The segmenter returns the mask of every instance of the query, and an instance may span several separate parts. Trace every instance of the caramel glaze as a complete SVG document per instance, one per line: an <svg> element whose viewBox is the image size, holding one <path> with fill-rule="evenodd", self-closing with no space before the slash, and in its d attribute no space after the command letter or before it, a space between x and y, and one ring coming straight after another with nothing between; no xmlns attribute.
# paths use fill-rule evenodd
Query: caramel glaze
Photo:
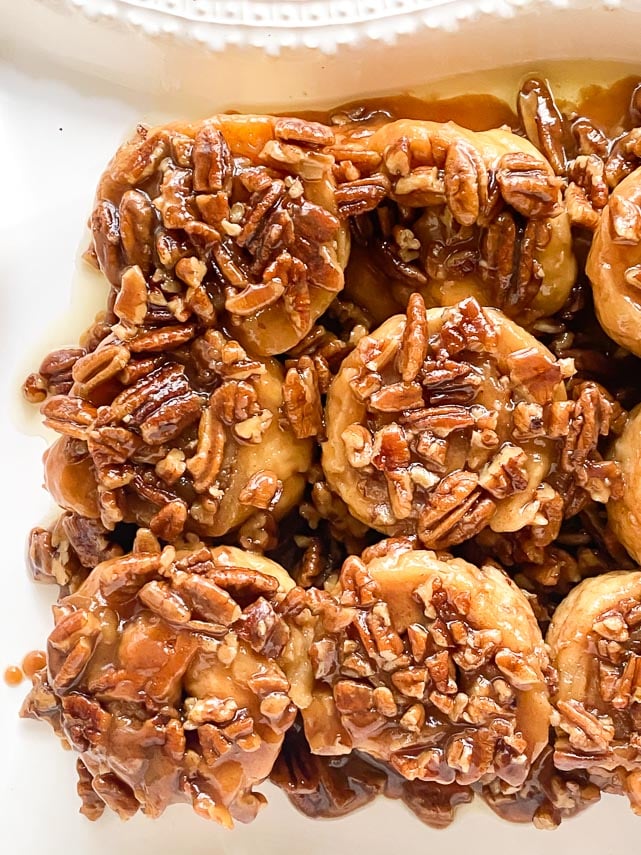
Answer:
<svg viewBox="0 0 641 855"><path fill-rule="evenodd" d="M298 721L286 734L284 744L270 777L273 783L281 788L300 812L312 818L338 818L359 809L380 795L403 802L424 823L434 828L444 828L453 821L455 808L473 800L472 788L456 784L444 785L423 781L407 781L388 766L354 750L346 755L331 757L312 755L306 742L301 725Z"/></svg>
<svg viewBox="0 0 641 855"><path fill-rule="evenodd" d="M375 126L401 118L442 122L452 121L473 131L490 130L504 125L521 134L522 128L514 108L504 100L489 94L470 94L444 99L423 99L407 93L373 98L349 102L328 110L298 112L289 114L328 124L343 115L353 121L363 122ZM558 100L559 106L567 116L587 118L608 136L614 137L631 128L630 105L633 93L641 83L641 76L628 76L607 87L595 84L584 87L573 102Z"/></svg>
<svg viewBox="0 0 641 855"><path fill-rule="evenodd" d="M614 137L631 128L630 107L633 93L641 83L641 76L629 76L616 82L609 87L594 85L589 86L582 90L580 99L575 109L576 115L590 119L606 136ZM571 105L559 104L567 112L571 112Z"/></svg>
<svg viewBox="0 0 641 855"><path fill-rule="evenodd" d="M285 792L292 804L303 814L314 819L340 818L364 806L380 795L402 801L425 825L440 829L452 824L457 806L471 802L475 795L479 795L498 816L513 823L534 823L548 828L557 825L564 819L579 813L599 798L598 788L590 785L586 773L561 774L554 766L552 748L548 746L534 763L525 784L514 793L504 794L490 786L441 785L433 782L405 780L390 767L357 751L334 757L312 755L306 742L301 723L297 722L287 734L280 754L270 776L271 781ZM566 798L558 797L565 792Z"/></svg>
<svg viewBox="0 0 641 855"><path fill-rule="evenodd" d="M425 100L409 94L394 95L350 102L328 111L314 111L301 114L312 120L328 123L332 118L343 114L353 120L367 122L374 125L401 118L442 122L452 121L462 126L475 131L488 130L506 125L513 129L519 128L519 121L515 112L506 102L492 95L484 94L472 94L445 99Z"/></svg>

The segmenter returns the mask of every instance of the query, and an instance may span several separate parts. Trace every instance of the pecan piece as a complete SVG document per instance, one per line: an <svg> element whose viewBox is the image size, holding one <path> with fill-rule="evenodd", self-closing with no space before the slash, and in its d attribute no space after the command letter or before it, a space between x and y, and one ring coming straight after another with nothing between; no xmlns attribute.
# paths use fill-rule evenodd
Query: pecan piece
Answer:
<svg viewBox="0 0 641 855"><path fill-rule="evenodd" d="M278 479L277 474L270 470L264 469L253 474L239 495L239 503L262 509L269 509L278 502L283 489L283 483Z"/></svg>
<svg viewBox="0 0 641 855"><path fill-rule="evenodd" d="M150 271L152 264L152 253L154 242L154 231L157 221L157 214L147 194L139 190L132 189L125 192L122 197L119 208L119 226L122 245L126 263L133 266L138 266L145 275Z"/></svg>
<svg viewBox="0 0 641 855"><path fill-rule="evenodd" d="M192 156L194 166L193 177L193 190L214 193L219 191L230 192L233 175L233 161L230 149L222 133L210 123L205 122L199 129L194 140Z"/></svg>
<svg viewBox="0 0 641 855"><path fill-rule="evenodd" d="M529 140L543 153L557 175L565 176L567 164L567 156L564 143L567 132L564 119L556 104L548 82L538 78L529 78L521 87L517 101L518 112Z"/></svg>
<svg viewBox="0 0 641 855"><path fill-rule="evenodd" d="M294 367L290 368L287 372L283 389L284 410L295 436L300 439L316 436L322 436L324 431L323 418L318 380L313 360L307 356L302 356Z"/></svg>
<svg viewBox="0 0 641 855"><path fill-rule="evenodd" d="M408 467L411 459L410 451L405 432L402 426L392 422L376 432L374 439L371 462L379 470L389 471L402 469Z"/></svg>
<svg viewBox="0 0 641 855"><path fill-rule="evenodd" d="M114 313L123 321L134 326L140 326L145 320L148 309L148 295L147 284L141 267L137 265L126 269L121 276L120 287L114 303Z"/></svg>
<svg viewBox="0 0 641 855"><path fill-rule="evenodd" d="M268 281L248 284L241 293L231 293L226 297L225 308L229 313L243 317L251 316L275 304L285 293L285 286L274 277Z"/></svg>
<svg viewBox="0 0 641 855"><path fill-rule="evenodd" d="M428 349L428 329L425 303L422 296L418 293L413 293L410 297L407 307L407 319L403 333L400 351L397 358L397 366L405 383L409 383L415 380L427 355Z"/></svg>
<svg viewBox="0 0 641 855"><path fill-rule="evenodd" d="M212 395L208 408L203 411L199 423L197 448L195 454L186 461L186 466L193 479L194 488L198 493L202 493L215 483L222 465L226 439L224 426L216 414L216 398Z"/></svg>
<svg viewBox="0 0 641 855"><path fill-rule="evenodd" d="M135 337L128 341L128 347L132 353L152 353L161 352L177 348L193 339L197 331L194 324L182 324L180 325L171 325L137 333Z"/></svg>
<svg viewBox="0 0 641 855"><path fill-rule="evenodd" d="M117 284L119 278L121 263L121 256L119 222L118 210L113 203L107 200L100 200L93 211L91 219L91 229L94 249L100 268L105 274L111 284Z"/></svg>
<svg viewBox="0 0 641 855"><path fill-rule="evenodd" d="M542 404L551 403L554 393L564 377L563 369L565 366L549 357L538 348L531 347L518 350L509 355L507 360L510 373L510 379L515 385L525 387L537 403Z"/></svg>
<svg viewBox="0 0 641 855"><path fill-rule="evenodd" d="M458 469L448 475L427 495L424 507L420 514L417 531L420 539L429 548L444 548L453 545L471 537L485 527L495 510L495 503L488 498L482 497L478 488L478 475Z"/></svg>
<svg viewBox="0 0 641 855"><path fill-rule="evenodd" d="M472 226L477 222L480 212L486 205L488 177L484 162L476 149L464 140L458 140L448 147L444 169L445 191L446 202L455 220L463 226Z"/></svg>
<svg viewBox="0 0 641 855"><path fill-rule="evenodd" d="M550 174L543 163L533 156L526 153L509 153L503 155L499 161L496 172L496 179L505 202L521 214L529 218L553 217L559 214L561 210L558 199L561 180Z"/></svg>
<svg viewBox="0 0 641 855"><path fill-rule="evenodd" d="M241 615L240 607L227 592L209 579L203 576L178 572L172 579L175 588L191 608L193 613L200 615L204 620L222 624L227 626L238 620Z"/></svg>
<svg viewBox="0 0 641 855"><path fill-rule="evenodd" d="M191 620L191 611L179 595L173 590L168 582L152 581L142 587L137 595L145 606L164 620L170 623L184 624Z"/></svg>
<svg viewBox="0 0 641 855"><path fill-rule="evenodd" d="M127 364L130 358L129 350L123 345L111 344L100 348L79 358L74 364L72 371L74 382L72 392L82 397L88 397L92 390L119 374Z"/></svg>
<svg viewBox="0 0 641 855"><path fill-rule="evenodd" d="M368 404L369 409L375 411L389 413L415 409L423 406L423 392L419 383L415 382L389 384L375 392L369 397Z"/></svg>
<svg viewBox="0 0 641 855"><path fill-rule="evenodd" d="M278 119L274 126L274 133L277 138L290 142L295 142L314 147L321 147L333 144L335 137L333 130L325 125L313 121L292 117Z"/></svg>
<svg viewBox="0 0 641 855"><path fill-rule="evenodd" d="M487 463L479 473L479 484L493 496L499 499L524 491L528 485L527 456L522 449L509 443L505 443L498 453L491 461Z"/></svg>
<svg viewBox="0 0 641 855"><path fill-rule="evenodd" d="M97 416L97 408L81 398L58 395L50 398L42 405L41 412L44 418L44 424L59 433L77 439L85 439Z"/></svg>
<svg viewBox="0 0 641 855"><path fill-rule="evenodd" d="M362 214L375 208L389 195L391 188L389 179L381 173L377 173L368 177L344 183L337 188L335 196L340 218L346 218Z"/></svg>

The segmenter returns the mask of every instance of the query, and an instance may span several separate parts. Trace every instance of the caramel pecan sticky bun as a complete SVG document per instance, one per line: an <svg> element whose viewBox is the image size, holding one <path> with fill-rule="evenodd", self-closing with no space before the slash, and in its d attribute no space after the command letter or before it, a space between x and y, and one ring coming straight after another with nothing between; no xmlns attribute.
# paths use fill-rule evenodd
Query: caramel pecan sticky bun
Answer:
<svg viewBox="0 0 641 855"><path fill-rule="evenodd" d="M76 592L60 600L54 608L55 625L47 644L48 668L37 675L22 715L49 721L58 735L78 752L79 789L85 814L95 820L107 806L126 819L139 810L154 818L173 802L190 802L198 814L226 825L251 820L266 800L252 789L269 775L285 733L295 719L289 683L277 660L288 643L289 631L281 613L294 584L279 564L233 547L162 548L149 530L139 529L132 552L99 563Z"/></svg>
<svg viewBox="0 0 641 855"><path fill-rule="evenodd" d="M222 115L194 124L176 124L150 129L140 128L134 138L120 148L100 181L91 224L95 257L117 294L115 310L121 318L123 339L134 338L151 310L165 313L171 322L199 321L214 327L218 317L243 344L259 355L285 352L300 340L343 287L343 270L349 249L348 230L338 219L332 155L322 150L335 139L331 128L304 120L245 115Z"/></svg>
<svg viewBox="0 0 641 855"><path fill-rule="evenodd" d="M557 674L557 685L554 695L556 735L554 762L558 769L571 771L586 770L593 782L605 791L627 794L633 810L641 814L641 658L639 654L641 639L641 571L619 572L615 571L582 582L574 588L556 610L546 638Z"/></svg>
<svg viewBox="0 0 641 855"><path fill-rule="evenodd" d="M162 540L173 541L187 529L215 537L240 525L257 510L269 509L279 518L300 499L312 451L310 440L298 438L281 412L286 387L283 370L276 360L250 357L240 344L214 329L202 330L195 324L163 325L142 330L125 343L112 331L91 350L75 360L69 392L48 397L42 407L45 423L62 435L45 456L45 482L51 494L62 507L86 517L100 519L108 529L122 521L148 525Z"/></svg>
<svg viewBox="0 0 641 855"><path fill-rule="evenodd" d="M465 541L489 525L496 532L514 532L528 526L547 529L550 541L557 535L564 503L546 479L558 468L569 473L581 468L580 479L597 500L605 501L618 477L617 466L595 458L599 427L592 445L579 439L583 423L581 398L600 394L598 388L577 387L578 400L567 400L564 380L573 374L572 360L558 360L538 341L496 309L482 308L472 297L451 308L426 310L421 295L413 294L406 315L395 315L362 340L344 361L328 392L326 409L327 439L323 446L323 468L328 481L358 519L386 534L416 534L425 547L442 549ZM607 433L605 421L599 425Z"/></svg>
<svg viewBox="0 0 641 855"><path fill-rule="evenodd" d="M308 592L311 610L318 622L306 629L309 646L309 674L298 685L308 684L308 698L299 697L307 740L313 753L335 755L356 749L388 763L405 779L464 785L500 779L516 787L524 782L531 765L547 743L550 712L546 674L548 661L541 633L527 598L496 565L480 568L448 555L413 549L411 543L401 538L375 545L360 558L352 556L344 563L336 588L330 593Z"/></svg>
<svg viewBox="0 0 641 855"><path fill-rule="evenodd" d="M611 193L607 204L601 213L591 246L586 269L592 285L596 313L601 326L612 339L635 354L641 357L641 169L638 168L622 180ZM637 147L641 152L641 141L638 134L635 138Z"/></svg>
<svg viewBox="0 0 641 855"><path fill-rule="evenodd" d="M546 159L528 140L502 129L475 133L451 123L399 120L365 132L360 124L341 126L330 149L339 163L346 163L337 192L339 216L352 216L355 251L347 271L346 294L370 310L378 321L404 308L413 290L422 293L428 306L450 305L470 296L503 310L507 315L527 325L562 308L577 275L569 219L561 192L562 183Z"/></svg>

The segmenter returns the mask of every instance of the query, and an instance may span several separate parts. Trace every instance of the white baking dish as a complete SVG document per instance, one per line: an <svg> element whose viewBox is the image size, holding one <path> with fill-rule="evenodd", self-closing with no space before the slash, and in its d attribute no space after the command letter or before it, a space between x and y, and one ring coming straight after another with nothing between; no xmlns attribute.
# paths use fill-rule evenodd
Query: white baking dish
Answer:
<svg viewBox="0 0 641 855"><path fill-rule="evenodd" d="M137 121L202 114L228 108L275 108L336 103L374 92L414 89L435 94L488 89L512 94L524 69L551 70L563 93L592 80L616 80L638 61L641 3L630 0L621 3L521 0L454 0L440 3L399 0L271 3L86 0L0 0L0 118L0 161L3 165L3 203L0 210L3 364L0 380L2 399L3 496L0 516L4 585L0 601L1 669L43 644L50 625L48 607L54 592L33 587L23 575L23 545L28 531L51 507L40 489L43 438L24 434L36 424L18 403L18 383L48 347L69 342L89 318L102 293L75 264L95 185L104 163ZM439 833L426 828L400 805L383 799L340 821L311 822L294 811L281 793L267 787L271 804L253 825L226 832L195 817L187 807L177 807L153 824L138 816L125 826L111 815L92 825L77 814L73 755L65 755L46 727L16 718L24 690L0 686L0 715L3 749L0 788L1 845L3 853L117 855L216 853L231 855L339 855L360 851L373 855L444 848L454 853L484 855L506 850L532 855L543 850L601 855L635 845L638 823L624 800L604 797L600 805L551 834L502 823L479 803L461 811L451 829ZM509 66L510 70L488 75L486 71Z"/></svg>

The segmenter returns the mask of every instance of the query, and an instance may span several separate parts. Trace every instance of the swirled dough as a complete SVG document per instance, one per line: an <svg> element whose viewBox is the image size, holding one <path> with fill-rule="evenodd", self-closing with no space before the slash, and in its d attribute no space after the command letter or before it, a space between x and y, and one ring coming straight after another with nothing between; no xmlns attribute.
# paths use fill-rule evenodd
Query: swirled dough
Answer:
<svg viewBox="0 0 641 855"><path fill-rule="evenodd" d="M622 494L619 498L612 498L607 505L609 525L617 537L637 563L641 563L641 473L639 466L641 451L641 406L637 406L632 412L621 434L611 446L609 456L616 461L621 469L623 485Z"/></svg>

